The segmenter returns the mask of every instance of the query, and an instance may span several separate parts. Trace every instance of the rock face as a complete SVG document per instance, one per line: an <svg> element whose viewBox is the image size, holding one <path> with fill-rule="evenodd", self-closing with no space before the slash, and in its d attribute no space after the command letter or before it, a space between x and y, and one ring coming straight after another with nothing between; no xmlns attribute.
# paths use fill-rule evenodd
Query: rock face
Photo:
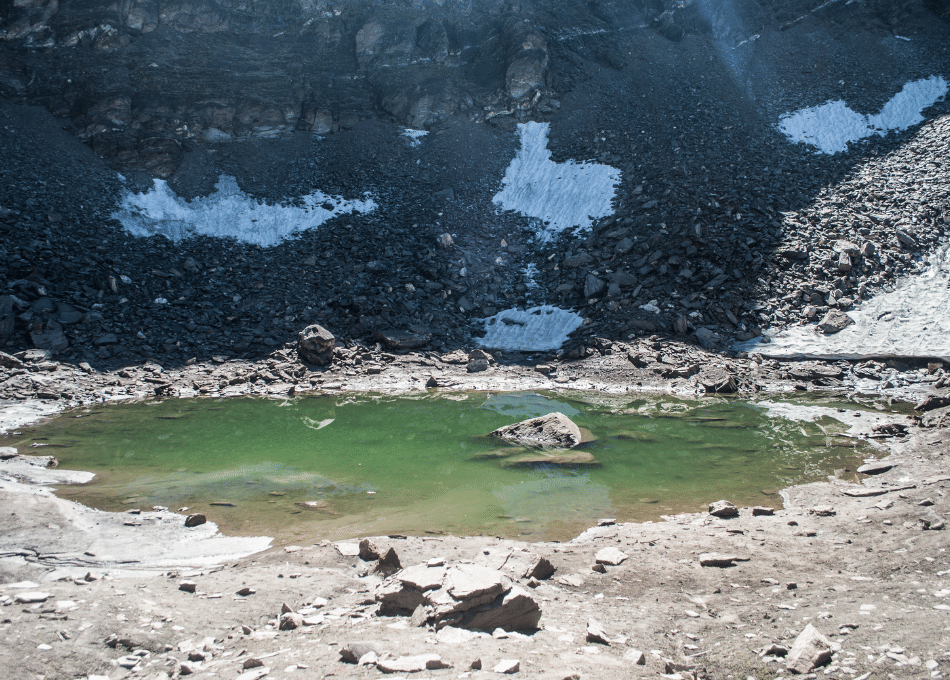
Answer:
<svg viewBox="0 0 950 680"><path fill-rule="evenodd" d="M535 600L524 590L512 584L511 580L500 571L473 564L462 564L450 567L421 564L398 572L377 587L375 594L382 615L412 615L441 628L445 626L490 631L500 628L510 631L536 630L541 614L541 609Z"/></svg>
<svg viewBox="0 0 950 680"><path fill-rule="evenodd" d="M559 412L554 412L541 417L531 419L500 428L492 432L490 436L519 444L530 448L549 449L568 449L577 446L583 440L579 427L565 415Z"/></svg>
<svg viewBox="0 0 950 680"><path fill-rule="evenodd" d="M302 359L310 363L321 366L329 365L332 360L333 350L335 343L335 338L331 333L321 326L314 324L303 329L298 336L298 352Z"/></svg>

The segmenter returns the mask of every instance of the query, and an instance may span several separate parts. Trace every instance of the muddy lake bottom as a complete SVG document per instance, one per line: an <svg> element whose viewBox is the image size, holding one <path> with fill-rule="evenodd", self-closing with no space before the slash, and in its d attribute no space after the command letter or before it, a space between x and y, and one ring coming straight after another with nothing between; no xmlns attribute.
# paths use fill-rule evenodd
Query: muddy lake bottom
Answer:
<svg viewBox="0 0 950 680"><path fill-rule="evenodd" d="M881 403L830 397L776 401L711 398L696 400L534 392L530 393L447 393L401 396L358 394L299 397L282 401L261 399L185 399L101 405L69 412L6 438L19 452L54 454L62 468L92 471L97 475L89 484L61 487L57 495L98 509L116 511L159 506L205 515L229 535L272 535L278 543L377 535L491 535L532 541L569 539L602 518L630 521L658 520L664 515L702 510L712 501L725 497L740 506L783 506L778 490L793 484L835 477L854 480L857 466L880 451L863 439L846 435L857 413L886 409ZM568 467L525 461L526 451L485 436L496 428L555 411L562 412L590 434L591 441L580 446L595 458L592 466Z"/></svg>

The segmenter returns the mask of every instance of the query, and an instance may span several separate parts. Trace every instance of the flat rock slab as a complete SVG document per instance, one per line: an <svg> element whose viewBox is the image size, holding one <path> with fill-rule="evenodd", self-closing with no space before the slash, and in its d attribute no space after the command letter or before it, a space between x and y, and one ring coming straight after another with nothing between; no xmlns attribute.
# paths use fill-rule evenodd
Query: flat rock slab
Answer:
<svg viewBox="0 0 950 680"><path fill-rule="evenodd" d="M520 668L520 662L516 660L503 659L496 664L493 668L493 672L500 674L513 674L519 672Z"/></svg>
<svg viewBox="0 0 950 680"><path fill-rule="evenodd" d="M524 467L530 467L538 465L546 465L556 467L583 467L588 468L601 467L601 463L590 453L585 451L538 451L509 457L503 460L502 466L511 468Z"/></svg>
<svg viewBox="0 0 950 680"><path fill-rule="evenodd" d="M611 566L617 566L621 564L627 559L628 555L625 553L614 547L608 547L602 549L595 554L595 563Z"/></svg>
<svg viewBox="0 0 950 680"><path fill-rule="evenodd" d="M861 466L856 469L859 474L872 475L882 474L890 470L894 467L892 463L878 462L873 462Z"/></svg>
<svg viewBox="0 0 950 680"><path fill-rule="evenodd" d="M360 543L341 542L333 544L342 557L356 557L360 555Z"/></svg>
<svg viewBox="0 0 950 680"><path fill-rule="evenodd" d="M725 568L735 566L735 563L741 561L749 561L750 558L746 558L735 555L715 553L704 553L699 556L700 565L704 567L714 567Z"/></svg>
<svg viewBox="0 0 950 680"><path fill-rule="evenodd" d="M436 654L424 654L422 655L400 657L396 659L384 660L378 660L376 664L377 669L384 673L412 673L421 672L427 670L437 670L451 667L450 665L442 661L440 656Z"/></svg>

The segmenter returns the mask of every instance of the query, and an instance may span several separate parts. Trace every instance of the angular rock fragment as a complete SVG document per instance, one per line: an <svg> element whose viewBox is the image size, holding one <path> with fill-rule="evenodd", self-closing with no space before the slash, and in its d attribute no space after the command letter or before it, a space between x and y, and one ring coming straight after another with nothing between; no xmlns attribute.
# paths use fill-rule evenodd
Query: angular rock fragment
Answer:
<svg viewBox="0 0 950 680"><path fill-rule="evenodd" d="M719 500L709 505L709 514L722 518L733 518L739 516L739 510L731 502L724 500Z"/></svg>
<svg viewBox="0 0 950 680"><path fill-rule="evenodd" d="M801 674L808 673L831 660L832 651L829 640L815 629L812 624L808 624L796 639L788 653L786 667L791 672Z"/></svg>
<svg viewBox="0 0 950 680"><path fill-rule="evenodd" d="M836 309L831 309L819 323L817 327L822 333L829 334L835 334L855 323L853 319L843 312Z"/></svg>

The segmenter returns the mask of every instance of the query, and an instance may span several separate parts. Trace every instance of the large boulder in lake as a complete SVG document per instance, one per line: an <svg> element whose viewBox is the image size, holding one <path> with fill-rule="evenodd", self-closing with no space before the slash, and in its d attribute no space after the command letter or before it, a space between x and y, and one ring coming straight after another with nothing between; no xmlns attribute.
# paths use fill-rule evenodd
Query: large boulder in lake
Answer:
<svg viewBox="0 0 950 680"><path fill-rule="evenodd" d="M320 325L312 324L298 333L298 353L301 359L309 363L320 366L330 365L332 356L336 338L327 330Z"/></svg>
<svg viewBox="0 0 950 680"><path fill-rule="evenodd" d="M582 442L582 435L579 427L565 415L559 412L554 412L547 415L527 420L495 430L489 436L513 442L530 448L555 449L567 449L575 447Z"/></svg>

